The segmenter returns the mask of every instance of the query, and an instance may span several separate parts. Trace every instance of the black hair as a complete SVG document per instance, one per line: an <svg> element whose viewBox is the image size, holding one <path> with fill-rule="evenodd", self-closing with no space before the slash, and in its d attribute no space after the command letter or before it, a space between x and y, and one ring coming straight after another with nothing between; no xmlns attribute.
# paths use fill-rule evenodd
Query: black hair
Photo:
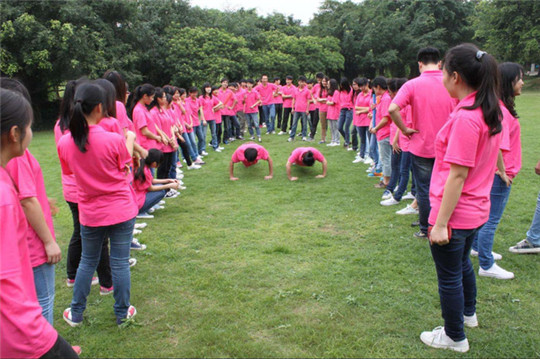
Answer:
<svg viewBox="0 0 540 359"><path fill-rule="evenodd" d="M224 83L222 82L226 81L228 82L228 79L226 78L222 78L220 82L220 83Z"/></svg>
<svg viewBox="0 0 540 359"><path fill-rule="evenodd" d="M388 87L386 78L382 76L378 76L371 82L372 88L374 88L378 86L380 86L382 89L387 90Z"/></svg>
<svg viewBox="0 0 540 359"><path fill-rule="evenodd" d="M230 85L229 86L236 88L238 88L238 83L236 82L232 82L228 84Z"/></svg>
<svg viewBox="0 0 540 359"><path fill-rule="evenodd" d="M308 151L303 154L302 159L303 164L307 166L313 166L313 165L315 161L312 151Z"/></svg>
<svg viewBox="0 0 540 359"><path fill-rule="evenodd" d="M94 83L84 83L77 87L74 97L74 102L72 116L69 122L69 128L72 137L76 145L81 152L85 153L88 140L89 127L86 118L86 116L90 115L97 105L104 103L104 96L102 87Z"/></svg>
<svg viewBox="0 0 540 359"><path fill-rule="evenodd" d="M19 80L5 77L1 77L0 80L0 87L4 89L10 90L22 94L29 103L31 103L31 97L29 92L27 89Z"/></svg>
<svg viewBox="0 0 540 359"><path fill-rule="evenodd" d="M387 79L387 89L393 92L395 92L398 90L394 90L397 88L397 79L395 78L390 78L392 79Z"/></svg>
<svg viewBox="0 0 540 359"><path fill-rule="evenodd" d="M198 93L198 88L195 86L193 86L189 88L189 94L196 93Z"/></svg>
<svg viewBox="0 0 540 359"><path fill-rule="evenodd" d="M212 92L216 90L218 90L222 87L218 86L212 86Z"/></svg>
<svg viewBox="0 0 540 359"><path fill-rule="evenodd" d="M98 79L93 82L103 89L104 93L104 101L103 112L104 116L112 117L116 118L116 91L114 85L109 81L105 79Z"/></svg>
<svg viewBox="0 0 540 359"><path fill-rule="evenodd" d="M431 64L437 64L440 60L440 53L438 49L433 47L427 47L419 50L417 54L417 61L422 63L426 65Z"/></svg>
<svg viewBox="0 0 540 359"><path fill-rule="evenodd" d="M186 90L183 88L179 88L178 91L180 96L183 96L181 95L186 94Z"/></svg>
<svg viewBox="0 0 540 359"><path fill-rule="evenodd" d="M348 79L346 77L342 77L339 86L339 90L340 92L344 91L348 93L351 89L351 86Z"/></svg>
<svg viewBox="0 0 540 359"><path fill-rule="evenodd" d="M250 78L251 79L247 79L246 82L246 83L253 84L254 84L254 80Z"/></svg>
<svg viewBox="0 0 540 359"><path fill-rule="evenodd" d="M307 80L305 76L299 76L298 78L298 82L302 81L304 82L308 81Z"/></svg>
<svg viewBox="0 0 540 359"><path fill-rule="evenodd" d="M29 99L28 91L26 89L19 81L3 78L0 81L1 85L0 92L0 136L3 136L9 133L14 126L18 127L22 140L26 135L26 130L33 120L33 111ZM12 82L13 80L17 83L16 87L6 84L6 82ZM22 87L21 91L18 87Z"/></svg>
<svg viewBox="0 0 540 359"><path fill-rule="evenodd" d="M242 83L246 83L246 79L242 79L238 82Z"/></svg>
<svg viewBox="0 0 540 359"><path fill-rule="evenodd" d="M368 85L369 83L368 79L364 77L360 78L356 78L355 80L352 80L358 84L358 86L362 87Z"/></svg>
<svg viewBox="0 0 540 359"><path fill-rule="evenodd" d="M166 92L165 92L168 105L170 105L173 99L173 96L170 94Z"/></svg>
<svg viewBox="0 0 540 359"><path fill-rule="evenodd" d="M500 84L500 93L501 99L505 106L508 110L515 118L519 117L515 109L515 99L514 86L516 82L523 78L524 70L522 66L516 63L506 62L499 65L500 77L501 75Z"/></svg>
<svg viewBox="0 0 540 359"><path fill-rule="evenodd" d="M273 80L273 82L275 82L282 79L279 78L281 77L274 77Z"/></svg>
<svg viewBox="0 0 540 359"><path fill-rule="evenodd" d="M306 82L306 84L314 84L314 80L310 79L307 79Z"/></svg>
<svg viewBox="0 0 540 359"><path fill-rule="evenodd" d="M162 151L154 148L148 149L148 154L146 158L145 158L140 161L140 166L137 170L134 175L134 180L137 180L143 183L146 181L146 176L144 172L145 167L150 165L155 162L159 165L164 161L164 155Z"/></svg>
<svg viewBox="0 0 540 359"><path fill-rule="evenodd" d="M252 147L248 147L248 148L244 150L244 155L245 159L249 162L252 162L256 160L258 154L258 150Z"/></svg>
<svg viewBox="0 0 540 359"><path fill-rule="evenodd" d="M474 44L461 44L450 49L445 56L444 64L444 68L448 74L458 73L465 83L471 88L477 91L474 104L471 106L463 107L463 109L471 110L481 107L485 123L486 123L490 130L490 135L494 135L502 131L502 126L501 122L502 114L499 105L499 71L495 58L491 55L479 50Z"/></svg>
<svg viewBox="0 0 540 359"><path fill-rule="evenodd" d="M335 91L339 90L338 89L338 84L337 80L332 78L332 79L329 80L328 96L333 96Z"/></svg>
<svg viewBox="0 0 540 359"><path fill-rule="evenodd" d="M129 101L129 108L128 113L130 118L132 117L132 113L134 108L138 102L142 99L144 95L151 96L155 94L155 88L152 84L145 83L145 84L137 86L131 95L131 101Z"/></svg>
<svg viewBox="0 0 540 359"><path fill-rule="evenodd" d="M165 85L164 87L163 85L163 89L166 94L173 96L178 90L179 89L174 86L170 85Z"/></svg>
<svg viewBox="0 0 540 359"><path fill-rule="evenodd" d="M208 82L206 82L206 84L205 82L201 88L201 93L204 98L205 96L206 98L207 94L205 90L205 89L209 87L211 90L209 94L208 94L211 99L212 97L212 85Z"/></svg>
<svg viewBox="0 0 540 359"><path fill-rule="evenodd" d="M121 74L116 71L112 70L107 70L103 76L103 78L111 82L114 86L116 93L116 100L124 104L126 99L127 89L127 85L124 79Z"/></svg>
<svg viewBox="0 0 540 359"><path fill-rule="evenodd" d="M166 96L166 93L163 88L159 87L156 87L155 90L155 96L153 100L149 106L148 105L148 110L152 109L153 107L157 107L159 110L160 108L158 100L158 99L163 97L164 93Z"/></svg>
<svg viewBox="0 0 540 359"><path fill-rule="evenodd" d="M289 75L287 75L286 78L288 80L293 80L293 76Z"/></svg>
<svg viewBox="0 0 540 359"><path fill-rule="evenodd" d="M64 91L64 95L61 102L60 106L59 115L59 128L63 134L69 127L69 123L71 116L73 101L77 84L77 80L71 80L67 82Z"/></svg>
<svg viewBox="0 0 540 359"><path fill-rule="evenodd" d="M318 72L316 75L316 79L322 79L326 76L321 72Z"/></svg>
<svg viewBox="0 0 540 359"><path fill-rule="evenodd" d="M323 98L322 97L323 95L323 91L325 91L326 90L328 94L328 89L323 87L321 84L319 92L319 97ZM322 79L327 81L327 86L328 84L329 78L326 76L325 75ZM322 84L322 81L321 82Z"/></svg>

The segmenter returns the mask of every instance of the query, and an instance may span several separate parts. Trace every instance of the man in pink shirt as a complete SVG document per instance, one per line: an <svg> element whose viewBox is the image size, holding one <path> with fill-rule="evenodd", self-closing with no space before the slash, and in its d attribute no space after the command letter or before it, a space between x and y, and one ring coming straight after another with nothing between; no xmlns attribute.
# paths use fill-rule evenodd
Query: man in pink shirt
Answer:
<svg viewBox="0 0 540 359"><path fill-rule="evenodd" d="M281 131L278 135L282 135L287 133L287 131L289 124L289 119L292 112L292 98L296 88L293 84L293 77L289 75L286 78L286 85L281 87L280 92L283 99L283 117Z"/></svg>
<svg viewBox="0 0 540 359"><path fill-rule="evenodd" d="M306 85L307 79L303 76L298 77L298 89L294 92L293 97L293 103L292 105L294 110L293 121L289 138L287 142L292 142L295 136L299 118L301 118L302 124L302 141L308 141L307 134L307 120L309 112L309 102L312 98L312 94Z"/></svg>
<svg viewBox="0 0 540 359"><path fill-rule="evenodd" d="M239 146L232 156L229 167L230 180L237 182L238 178L234 176L234 163L242 162L246 168L256 164L260 160L264 160L268 161L269 169L269 175L265 176L265 180L273 179L273 162L267 151L263 146L251 142Z"/></svg>
<svg viewBox="0 0 540 359"><path fill-rule="evenodd" d="M292 181L296 181L299 177L292 177L291 173L291 169L292 165L305 166L311 167L317 161L321 162L323 166L323 172L321 175L317 175L316 178L325 178L327 173L327 162L321 152L316 149L312 147L300 147L293 150L287 162L286 167L288 179Z"/></svg>
<svg viewBox="0 0 540 359"><path fill-rule="evenodd" d="M405 83L398 92L389 109L389 113L393 121L403 134L410 137L409 149L412 159L412 172L416 187L419 212L420 231L414 235L422 239L427 237L428 218L430 211L429 191L431 178L435 157L435 149L434 142L437 134L446 122L456 103L449 95L443 84L443 75L440 69L440 54L437 48L428 47L420 50L417 56L420 76ZM401 118L400 109L411 106L412 122L411 128L405 126Z"/></svg>
<svg viewBox="0 0 540 359"><path fill-rule="evenodd" d="M276 88L273 94L273 101L275 109L275 111L277 119L277 128L281 128L282 124L283 106L283 99L281 95L281 81L279 77L275 77L273 81Z"/></svg>
<svg viewBox="0 0 540 359"><path fill-rule="evenodd" d="M264 73L261 78L261 83L254 88L261 95L262 103L262 113L263 117L261 120L261 122L266 124L267 128L267 134L271 134L274 133L275 121L275 107L273 101L273 95L277 88L277 86L271 83L268 83L268 76Z"/></svg>

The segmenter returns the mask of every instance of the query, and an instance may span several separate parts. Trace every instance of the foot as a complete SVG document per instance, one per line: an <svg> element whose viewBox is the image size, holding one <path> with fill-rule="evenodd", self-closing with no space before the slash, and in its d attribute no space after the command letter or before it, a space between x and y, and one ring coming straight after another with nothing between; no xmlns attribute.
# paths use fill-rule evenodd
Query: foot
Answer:
<svg viewBox="0 0 540 359"><path fill-rule="evenodd" d="M530 243L527 239L524 239L516 244L516 245L509 248L509 251L513 253L521 254L525 254L540 253L540 246L535 246Z"/></svg>
<svg viewBox="0 0 540 359"><path fill-rule="evenodd" d="M135 266L137 263L137 262L136 258L129 258L128 263L129 261L129 266L130 268Z"/></svg>
<svg viewBox="0 0 540 359"><path fill-rule="evenodd" d="M357 163L362 163L363 161L363 159L359 157L356 157L354 161L353 159L352 163L356 164Z"/></svg>
<svg viewBox="0 0 540 359"><path fill-rule="evenodd" d="M258 142L262 142L262 140L260 136L258 138Z"/></svg>
<svg viewBox="0 0 540 359"><path fill-rule="evenodd" d="M137 313L137 311L135 307L131 305L130 305L128 309L127 314L125 318L117 318L117 323L119 326L126 320L128 320L134 317Z"/></svg>
<svg viewBox="0 0 540 359"><path fill-rule="evenodd" d="M374 187L377 188L382 189L386 188L386 185L383 183L385 182L379 181L379 183L375 184Z"/></svg>
<svg viewBox="0 0 540 359"><path fill-rule="evenodd" d="M502 259L502 255L495 252L491 252L494 260L500 260ZM477 250L471 249L470 255L473 257L478 257L479 254Z"/></svg>
<svg viewBox="0 0 540 359"><path fill-rule="evenodd" d="M283 135L287 133L283 131L282 131L281 131L277 134L279 135Z"/></svg>
<svg viewBox="0 0 540 359"><path fill-rule="evenodd" d="M381 205L384 206L390 206L399 204L400 202L395 200L393 197L391 197L387 199L380 202Z"/></svg>
<svg viewBox="0 0 540 359"><path fill-rule="evenodd" d="M407 194L402 197L402 199L409 200L414 200L415 198L415 196L410 192L407 193Z"/></svg>
<svg viewBox="0 0 540 359"><path fill-rule="evenodd" d="M113 293L114 291L114 289L112 285L110 288L105 288L107 287L100 286L100 295L105 296Z"/></svg>
<svg viewBox="0 0 540 359"><path fill-rule="evenodd" d="M287 141L289 142L293 142L294 138L290 137L289 137Z"/></svg>
<svg viewBox="0 0 540 359"><path fill-rule="evenodd" d="M76 327L82 325L82 320L83 322L82 314L81 316L76 318L72 315L71 308L68 308L64 310L63 315L63 319L72 327Z"/></svg>
<svg viewBox="0 0 540 359"><path fill-rule="evenodd" d="M491 268L484 270L484 269L480 267L479 270L479 276L489 277L499 279L505 280L508 279L513 279L514 277L514 273L507 271L500 267L495 263L494 263Z"/></svg>
<svg viewBox="0 0 540 359"><path fill-rule="evenodd" d="M191 164L193 165L186 167L189 169L187 170L192 170L199 169L202 167L194 163Z"/></svg>
<svg viewBox="0 0 540 359"><path fill-rule="evenodd" d="M420 222L418 221L413 222L411 223L411 227L418 227L420 226Z"/></svg>
<svg viewBox="0 0 540 359"><path fill-rule="evenodd" d="M459 352L467 352L469 349L469 344L466 338L460 341L455 341L448 337L445 332L444 327L437 327L432 331L428 331L421 333L420 338L424 344L434 348L447 349L453 350Z"/></svg>
<svg viewBox="0 0 540 359"><path fill-rule="evenodd" d="M251 135L250 140L254 140L255 138L256 137L252 136Z"/></svg>
<svg viewBox="0 0 540 359"><path fill-rule="evenodd" d="M302 137L302 141L307 141L307 137Z"/></svg>
<svg viewBox="0 0 540 359"><path fill-rule="evenodd" d="M322 140L317 143L319 144L325 144L326 143L325 140Z"/></svg>
<svg viewBox="0 0 540 359"><path fill-rule="evenodd" d="M382 172L371 172L373 173L369 173L368 176L369 177L381 177L383 176Z"/></svg>
<svg viewBox="0 0 540 359"><path fill-rule="evenodd" d="M141 251L145 250L148 247L144 244L140 244L138 240L135 238L134 237L131 243L130 249L132 250L136 250Z"/></svg>
<svg viewBox="0 0 540 359"><path fill-rule="evenodd" d="M370 165L374 163L374 162L370 157L366 157L364 161L364 163Z"/></svg>
<svg viewBox="0 0 540 359"><path fill-rule="evenodd" d="M383 193L382 198L380 199L385 200L392 198L393 197L391 192L389 190L385 190Z"/></svg>
<svg viewBox="0 0 540 359"><path fill-rule="evenodd" d="M474 328L479 326L478 321L476 313L471 316L468 316L464 315L464 325L470 328Z"/></svg>
<svg viewBox="0 0 540 359"><path fill-rule="evenodd" d="M135 226L136 229L145 229L143 228L147 227L147 223L143 223L145 222L141 223L136 223Z"/></svg>
<svg viewBox="0 0 540 359"><path fill-rule="evenodd" d="M154 216L145 212L143 213L141 213L136 216L137 219L150 219L154 218Z"/></svg>
<svg viewBox="0 0 540 359"><path fill-rule="evenodd" d="M419 232L414 233L414 235L416 238L420 238L423 239L427 238L427 234L421 231L417 231Z"/></svg>
<svg viewBox="0 0 540 359"><path fill-rule="evenodd" d="M202 151L200 155L202 156L206 156L209 154L205 151Z"/></svg>
<svg viewBox="0 0 540 359"><path fill-rule="evenodd" d="M402 209L397 211L396 214L400 215L417 214L418 214L418 209L413 208L411 205L407 205L406 207Z"/></svg>
<svg viewBox="0 0 540 359"><path fill-rule="evenodd" d="M141 230L135 229L133 231L133 235L141 234L143 232Z"/></svg>

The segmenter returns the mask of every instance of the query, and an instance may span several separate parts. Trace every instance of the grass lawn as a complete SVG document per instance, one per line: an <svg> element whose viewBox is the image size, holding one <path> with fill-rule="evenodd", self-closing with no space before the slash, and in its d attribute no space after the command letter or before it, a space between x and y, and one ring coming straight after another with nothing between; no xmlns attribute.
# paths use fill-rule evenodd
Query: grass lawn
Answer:
<svg viewBox="0 0 540 359"><path fill-rule="evenodd" d="M339 147L320 147L329 164L327 179L314 179L321 171L320 163L309 169L294 168L292 173L301 175L297 182L288 182L285 171L286 160L294 147L306 145L299 140L289 144L283 136L263 136L263 143L274 160L275 174L271 181L263 181L268 169L266 161L248 169L236 165L234 173L241 179L235 183L228 179L228 161L239 142L228 145L222 154L210 153L202 170L186 172L184 181L188 187L180 197L170 200L137 238L148 246L147 251L133 253L139 262L132 270L131 302L139 310L135 322L122 330L115 325L112 296L99 296L99 288L92 287L83 327L71 328L61 319L63 310L70 305L72 290L65 286L65 257L72 228L69 207L63 202L59 166L52 132L35 133L30 149L42 165L49 197L57 197L60 211L55 220L55 229L64 257L57 267L55 315L55 327L70 343L83 347L83 357L461 357L458 353L428 348L419 339L419 333L442 324L434 264L426 241L415 238L410 224L416 217L395 215L405 204L388 208L378 205L383 191L373 188L376 181L365 176L366 165L353 165L354 154ZM527 92L518 99L518 113L522 116L523 168L516 180L493 249L503 255L502 267L515 273L516 277L510 282L478 277L478 314L480 328L466 330L471 346L468 357L540 357L540 333L537 326L540 316L539 255L522 256L509 253L507 248L524 238L535 209L540 180L533 172L539 158L540 112L540 92ZM472 259L477 271L479 261Z"/></svg>

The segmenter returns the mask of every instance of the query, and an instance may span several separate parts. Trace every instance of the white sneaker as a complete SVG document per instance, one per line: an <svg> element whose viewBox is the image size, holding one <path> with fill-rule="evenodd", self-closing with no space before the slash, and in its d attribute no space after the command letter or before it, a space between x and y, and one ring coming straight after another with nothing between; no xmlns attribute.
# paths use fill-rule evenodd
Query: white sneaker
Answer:
<svg viewBox="0 0 540 359"><path fill-rule="evenodd" d="M364 163L370 165L374 163L374 162L370 157L366 157L364 160Z"/></svg>
<svg viewBox="0 0 540 359"><path fill-rule="evenodd" d="M199 169L202 167L198 165L197 165L194 163L192 163L192 165L187 167L189 171L190 170Z"/></svg>
<svg viewBox="0 0 540 359"><path fill-rule="evenodd" d="M492 257L493 255L494 260L500 260L502 259L502 255L495 252L492 252ZM471 248L471 253L469 254L473 257L478 257L479 253L475 250Z"/></svg>
<svg viewBox="0 0 540 359"><path fill-rule="evenodd" d="M419 214L419 213L418 209L413 208L411 205L407 205L407 207L396 212L396 214L401 215L415 214Z"/></svg>
<svg viewBox="0 0 540 359"><path fill-rule="evenodd" d="M203 156L207 156L209 154L205 151L202 151L201 155Z"/></svg>
<svg viewBox="0 0 540 359"><path fill-rule="evenodd" d="M164 205L165 203L164 199L163 201L162 199L161 202L160 200L158 204L160 205Z"/></svg>
<svg viewBox="0 0 540 359"><path fill-rule="evenodd" d="M327 147L331 147L335 146L335 143L333 142L331 142L326 145Z"/></svg>
<svg viewBox="0 0 540 359"><path fill-rule="evenodd" d="M390 191L386 190L385 190L383 194L381 199L383 200L387 200L391 198L393 198L392 193Z"/></svg>
<svg viewBox="0 0 540 359"><path fill-rule="evenodd" d="M180 190L184 190L188 188L186 187L181 185L177 188Z"/></svg>
<svg viewBox="0 0 540 359"><path fill-rule="evenodd" d="M374 167L371 166L371 168L370 166L367 170L366 168L366 173L369 173L374 171Z"/></svg>
<svg viewBox="0 0 540 359"><path fill-rule="evenodd" d="M222 151L226 148L219 146L218 149Z"/></svg>
<svg viewBox="0 0 540 359"><path fill-rule="evenodd" d="M128 263L129 261L129 267L132 267L136 265L137 263L137 262L136 258L129 258Z"/></svg>
<svg viewBox="0 0 540 359"><path fill-rule="evenodd" d="M465 316L464 314L464 325L468 327L473 328L478 327L478 321L476 313L471 316Z"/></svg>
<svg viewBox="0 0 540 359"><path fill-rule="evenodd" d="M283 131L282 131L281 131L277 134L279 135L283 135L287 133Z"/></svg>
<svg viewBox="0 0 540 359"><path fill-rule="evenodd" d="M135 223L135 229L142 229L146 227L147 227L147 223L143 223L145 222L141 223Z"/></svg>
<svg viewBox="0 0 540 359"><path fill-rule="evenodd" d="M251 135L250 140L254 140L255 138L256 137L252 136Z"/></svg>
<svg viewBox="0 0 540 359"><path fill-rule="evenodd" d="M292 142L294 139L290 137L287 139L288 142Z"/></svg>
<svg viewBox="0 0 540 359"><path fill-rule="evenodd" d="M444 327L437 327L431 331L421 332L420 338L424 344L434 348L447 349L453 350L459 352L467 352L469 349L469 344L466 338L460 341L455 341L448 337L445 332Z"/></svg>
<svg viewBox="0 0 540 359"><path fill-rule="evenodd" d="M352 147L348 147L347 150L348 151L353 151L353 148Z"/></svg>
<svg viewBox="0 0 540 359"><path fill-rule="evenodd" d="M180 180L184 178L184 174L180 173L178 175L177 173L176 179Z"/></svg>
<svg viewBox="0 0 540 359"><path fill-rule="evenodd" d="M146 213L141 213L136 216L137 219L150 219L154 218L154 216L150 214Z"/></svg>
<svg viewBox="0 0 540 359"><path fill-rule="evenodd" d="M407 193L407 194L402 197L402 199L409 200L414 200L415 198L415 196L410 192Z"/></svg>
<svg viewBox="0 0 540 359"><path fill-rule="evenodd" d="M490 277L498 279L513 279L515 275L511 272L507 271L500 267L495 263L494 263L492 267L486 270L485 270L480 267L479 270L479 276L481 276Z"/></svg>
<svg viewBox="0 0 540 359"><path fill-rule="evenodd" d="M215 152L221 153L223 151L218 148L214 150L216 151Z"/></svg>
<svg viewBox="0 0 540 359"><path fill-rule="evenodd" d="M360 157L356 157L355 160L352 161L352 163L359 163L363 162L363 159Z"/></svg>
<svg viewBox="0 0 540 359"><path fill-rule="evenodd" d="M382 201L379 203L383 206L390 206L399 204L400 202L395 200L392 196L391 198Z"/></svg>
<svg viewBox="0 0 540 359"><path fill-rule="evenodd" d="M133 235L137 235L142 233L142 231L137 229L134 229L133 231Z"/></svg>
<svg viewBox="0 0 540 359"><path fill-rule="evenodd" d="M302 141L307 141L307 138L306 137L302 137Z"/></svg>

